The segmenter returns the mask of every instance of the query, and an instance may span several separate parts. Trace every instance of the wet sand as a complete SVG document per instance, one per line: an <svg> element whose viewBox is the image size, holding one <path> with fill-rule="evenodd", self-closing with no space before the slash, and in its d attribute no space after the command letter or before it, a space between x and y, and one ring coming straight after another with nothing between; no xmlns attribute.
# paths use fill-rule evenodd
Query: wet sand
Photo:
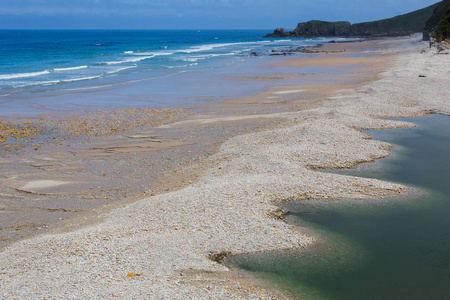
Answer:
<svg viewBox="0 0 450 300"><path fill-rule="evenodd" d="M292 86L278 86L248 98L225 101L193 108L193 114L181 121L153 128L94 138L63 148L40 148L38 152L2 162L2 187L9 195L2 212L18 215L18 224L8 227L5 244L35 234L49 225L46 234L13 244L1 253L0 275L7 288L1 291L6 298L16 295L90 297L95 298L131 295L136 298L218 298L270 298L275 292L209 259L211 253L222 252L235 254L302 247L314 242L313 238L273 217L277 215L276 202L283 199L360 197L364 198L404 193L406 187L374 180L352 178L331 174L318 174L310 170L316 168L343 168L388 155L391 145L370 140L356 128L389 128L411 126L401 122L384 120L388 117L424 114L427 110L438 109L445 111L440 102L419 104L422 99L403 98L401 93L411 93L397 82L398 92L381 85L392 80L391 67L399 74L399 60L415 58L423 45L415 45L416 40L395 40L366 42L375 49L368 57L331 54L346 63L335 63L340 70L324 74L301 74L303 81ZM286 67L295 69L305 63L302 58ZM408 56L403 51L402 46L409 46ZM27 228L34 228L22 236L16 232L25 232ZM32 221L37 214L39 220Z"/></svg>
<svg viewBox="0 0 450 300"><path fill-rule="evenodd" d="M192 107L191 109L126 109L80 113L48 115L35 119L21 119L4 123L15 129L14 134L28 137L16 140L4 147L0 182L2 217L0 224L0 249L18 240L62 227L74 228L79 221L69 220L78 215L90 225L93 210L108 209L132 202L145 196L154 195L181 188L195 181L207 167L208 157L212 155L224 141L236 135L260 131L281 126L281 119L273 114L317 107L326 96L347 93L373 79L384 66L379 59L356 58L322 55L320 57L296 58L266 60L260 64L261 75L241 80L269 81L287 79L303 83L299 85L277 86L249 97ZM331 72L307 73L312 70L295 65L310 58L314 61L313 67L325 67L335 69ZM288 69L279 74L269 71L283 65ZM364 65L364 72L355 69L358 63ZM334 68L340 60L342 68Z"/></svg>

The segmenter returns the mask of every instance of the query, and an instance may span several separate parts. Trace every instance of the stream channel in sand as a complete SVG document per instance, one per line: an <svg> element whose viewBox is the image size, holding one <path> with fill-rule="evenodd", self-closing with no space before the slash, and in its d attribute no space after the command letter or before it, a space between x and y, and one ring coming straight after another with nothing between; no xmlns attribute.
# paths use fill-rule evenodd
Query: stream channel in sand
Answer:
<svg viewBox="0 0 450 300"><path fill-rule="evenodd" d="M376 139L386 141L396 145L391 156L373 163L361 165L358 169L333 171L333 173L375 178L402 183L417 188L421 191L407 197L375 200L364 200L309 201L285 203L281 205L284 211L288 212L286 220L290 223L309 228L313 234L319 238L320 242L306 250L253 254L228 258L227 264L251 273L287 291L296 298L317 299L447 299L450 294L450 155L450 116L434 115L426 118L405 119L417 124L417 128L376 131L366 131Z"/></svg>

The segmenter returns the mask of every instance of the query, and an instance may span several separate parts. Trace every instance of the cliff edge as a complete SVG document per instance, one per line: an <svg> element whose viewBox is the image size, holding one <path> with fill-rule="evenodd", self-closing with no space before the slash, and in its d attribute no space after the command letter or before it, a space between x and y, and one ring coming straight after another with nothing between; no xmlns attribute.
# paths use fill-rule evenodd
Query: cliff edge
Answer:
<svg viewBox="0 0 450 300"><path fill-rule="evenodd" d="M432 37L435 41L440 42L450 39L450 0L445 0L441 2L434 10L432 15L426 23L423 33L423 40L430 40Z"/></svg>

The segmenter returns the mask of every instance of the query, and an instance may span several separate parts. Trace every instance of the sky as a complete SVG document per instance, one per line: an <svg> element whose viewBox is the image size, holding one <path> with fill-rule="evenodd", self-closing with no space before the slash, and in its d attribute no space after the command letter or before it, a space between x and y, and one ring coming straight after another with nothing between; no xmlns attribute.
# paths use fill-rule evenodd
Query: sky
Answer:
<svg viewBox="0 0 450 300"><path fill-rule="evenodd" d="M0 0L0 29L273 29L277 27L283 27L287 29L294 29L297 23L315 19L327 21L349 21L353 23L377 20L403 14L434 4L440 0L286 0Z"/></svg>

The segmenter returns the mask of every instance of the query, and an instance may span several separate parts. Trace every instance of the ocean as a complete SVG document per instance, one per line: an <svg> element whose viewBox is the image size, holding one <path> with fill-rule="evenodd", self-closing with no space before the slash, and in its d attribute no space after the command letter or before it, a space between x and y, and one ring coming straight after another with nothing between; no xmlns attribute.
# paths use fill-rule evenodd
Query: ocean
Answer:
<svg viewBox="0 0 450 300"><path fill-rule="evenodd" d="M313 46L331 40L326 38L310 39L272 39L262 38L269 30L122 30L118 31L114 30L1 30L0 35L0 116L33 116L44 113L69 110L82 110L109 107L161 107L190 104L197 101L218 100L249 95L258 91L265 85L260 82L247 82L239 85L227 79L237 74L256 73L262 71L251 67L275 52L306 46Z"/></svg>

